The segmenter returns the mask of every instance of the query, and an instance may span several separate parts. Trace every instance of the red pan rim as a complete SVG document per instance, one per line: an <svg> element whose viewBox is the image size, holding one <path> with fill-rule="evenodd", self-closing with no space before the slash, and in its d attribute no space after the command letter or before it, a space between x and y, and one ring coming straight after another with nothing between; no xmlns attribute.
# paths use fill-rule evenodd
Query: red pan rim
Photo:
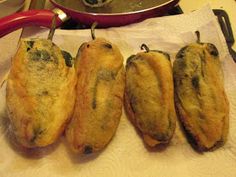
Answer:
<svg viewBox="0 0 236 177"><path fill-rule="evenodd" d="M171 4L173 5L173 8L177 3L178 5L179 0L170 0L167 2L163 3L159 5L144 9L136 11L127 12L117 13L96 13L88 12L78 11L64 6L56 2L54 1L56 0L50 0L51 3L55 6L61 9L65 9L72 12L80 14L88 15L99 16L118 16L129 15L133 15L143 13L157 9Z"/></svg>

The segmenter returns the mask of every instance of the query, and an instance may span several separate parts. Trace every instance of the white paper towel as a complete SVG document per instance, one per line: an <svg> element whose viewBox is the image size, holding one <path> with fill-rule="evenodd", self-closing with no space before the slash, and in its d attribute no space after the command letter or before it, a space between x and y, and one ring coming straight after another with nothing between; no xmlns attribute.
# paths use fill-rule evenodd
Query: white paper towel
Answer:
<svg viewBox="0 0 236 177"><path fill-rule="evenodd" d="M86 156L78 156L70 152L63 137L54 145L44 149L38 149L27 151L22 148L16 147L10 143L8 135L9 128L6 125L7 120L5 114L5 88L1 88L0 97L0 177L58 177L122 177L179 177L236 177L236 72L236 66L228 52L225 40L216 19L209 6L207 5L201 9L188 14L174 16L149 19L140 23L118 28L112 28L104 30L96 30L96 37L104 37L118 45L125 58L140 51L140 44L145 43L152 49L156 49L168 52L171 56L172 62L179 49L188 44L196 41L195 30L201 31L201 41L215 44L219 50L225 77L225 87L230 103L230 129L227 143L222 147L215 151L201 154L195 152L187 142L182 132L178 126L172 141L168 147L162 150L155 151L151 151L146 148L141 139L123 112L119 126L116 134L111 142L103 152L94 155ZM79 47L82 43L91 39L89 30L66 31L62 30L57 30L54 38L54 42L64 49L69 51L75 56ZM41 32L32 37L46 37L48 32Z"/></svg>

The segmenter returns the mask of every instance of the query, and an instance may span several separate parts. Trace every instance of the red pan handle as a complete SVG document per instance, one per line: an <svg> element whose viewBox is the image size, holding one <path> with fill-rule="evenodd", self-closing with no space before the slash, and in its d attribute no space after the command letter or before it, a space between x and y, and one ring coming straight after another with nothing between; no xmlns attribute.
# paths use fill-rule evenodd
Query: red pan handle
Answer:
<svg viewBox="0 0 236 177"><path fill-rule="evenodd" d="M30 10L28 11L22 12L13 14L2 18L0 20L0 38L9 33L21 28L28 26L36 25L38 26L42 26L50 28L53 16L55 15L55 12L48 10ZM57 19L56 24L57 27L61 25L63 21L60 17L60 14Z"/></svg>

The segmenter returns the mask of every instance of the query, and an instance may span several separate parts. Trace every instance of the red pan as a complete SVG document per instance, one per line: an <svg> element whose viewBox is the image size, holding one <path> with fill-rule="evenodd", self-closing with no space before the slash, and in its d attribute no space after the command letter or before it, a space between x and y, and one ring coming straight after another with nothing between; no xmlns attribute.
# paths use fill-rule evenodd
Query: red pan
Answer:
<svg viewBox="0 0 236 177"><path fill-rule="evenodd" d="M178 4L179 0L120 0L114 0L108 5L104 7L94 8L90 8L85 6L82 2L82 0L50 0L51 2L56 8L52 10L31 10L24 12L17 13L0 19L0 37L1 37L15 30L23 27L35 25L47 27L50 27L52 19L55 14L58 14L57 23L57 28L65 21L69 18L71 18L81 23L89 26L96 21L100 27L114 27L121 26L144 20L144 19L156 16L160 16L167 12L176 5Z"/></svg>

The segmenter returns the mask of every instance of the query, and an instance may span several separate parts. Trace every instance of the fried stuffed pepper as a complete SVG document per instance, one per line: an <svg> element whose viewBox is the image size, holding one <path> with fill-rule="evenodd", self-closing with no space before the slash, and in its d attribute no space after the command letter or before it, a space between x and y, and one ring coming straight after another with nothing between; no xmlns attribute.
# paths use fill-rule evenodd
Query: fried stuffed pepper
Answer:
<svg viewBox="0 0 236 177"><path fill-rule="evenodd" d="M142 135L145 143L150 146L153 147L159 144L164 144L168 143L171 139L173 135L175 129L176 123L176 116L174 104L174 93L172 73L172 69L169 55L167 53L155 50L150 50L144 45L148 51L142 52L132 56L127 60L126 69L125 103L125 107L129 117L134 125Z"/></svg>
<svg viewBox="0 0 236 177"><path fill-rule="evenodd" d="M210 150L223 145L227 138L229 123L229 105L226 94L224 89L224 85L221 64L219 57L219 53L215 45L208 43L202 43L198 38L198 42L187 45L180 50L176 56L173 69L174 71L175 99L176 107L178 111L180 119L190 141L195 148L200 151Z"/></svg>
<svg viewBox="0 0 236 177"><path fill-rule="evenodd" d="M124 75L123 58L118 48L118 47L104 39L100 38L82 44L79 50L76 65L78 82L77 80L76 95L77 94L74 112L72 119L66 130L66 137L73 151L79 154L87 154L100 151L110 142L115 133L119 123L122 111L124 84Z"/></svg>

